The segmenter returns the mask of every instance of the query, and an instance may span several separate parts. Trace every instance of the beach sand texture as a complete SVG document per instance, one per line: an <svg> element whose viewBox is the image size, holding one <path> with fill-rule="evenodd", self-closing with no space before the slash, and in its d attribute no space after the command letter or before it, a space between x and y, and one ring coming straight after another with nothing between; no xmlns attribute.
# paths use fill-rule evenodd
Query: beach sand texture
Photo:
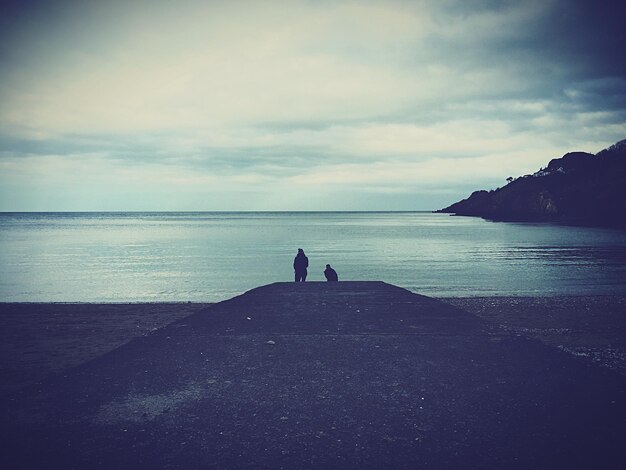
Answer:
<svg viewBox="0 0 626 470"><path fill-rule="evenodd" d="M0 303L0 396L41 380L51 374L84 363L116 348L136 337L145 335L170 323L209 307L208 303L130 303L122 304L48 303ZM491 323L512 333L534 338L568 352L585 361L590 361L626 375L626 296L559 296L555 297L480 297L446 298L440 300L472 313Z"/></svg>
<svg viewBox="0 0 626 470"><path fill-rule="evenodd" d="M86 362L112 350L139 336L145 335L172 322L205 308L211 304L171 303L125 304L92 304L78 303L70 304L48 303L0 303L0 396L41 380L49 375Z"/></svg>
<svg viewBox="0 0 626 470"><path fill-rule="evenodd" d="M560 296L538 297L478 297L441 299L445 302L472 313L496 326L514 334L537 339L548 345L556 347L581 359L617 371L626 377L626 296Z"/></svg>
<svg viewBox="0 0 626 470"><path fill-rule="evenodd" d="M81 366L70 368L3 400L3 437L14 458L25 464L51 463L58 468L96 463L103 468L165 468L245 467L354 468L460 468L612 468L623 458L626 379L618 373L500 327L444 303L384 283L350 282L342 283L272 284L210 307L132 341Z"/></svg>

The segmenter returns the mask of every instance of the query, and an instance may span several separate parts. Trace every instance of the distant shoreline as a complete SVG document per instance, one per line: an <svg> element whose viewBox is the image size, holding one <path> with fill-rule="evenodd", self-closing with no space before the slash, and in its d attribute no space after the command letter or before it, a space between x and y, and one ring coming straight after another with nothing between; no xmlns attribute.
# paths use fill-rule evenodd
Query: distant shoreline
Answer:
<svg viewBox="0 0 626 470"><path fill-rule="evenodd" d="M292 213L297 214L380 214L391 213L395 214L400 213L438 213L433 208L426 210L336 210L332 211L324 210L276 210L242 211L212 210L203 211L185 210L162 211L146 210L135 211L131 210L101 211L96 210L84 211L0 211L0 215L13 215L26 214L30 215L43 214L51 215L70 214L74 215L87 214L108 214L112 215L125 214L131 214L135 215L142 214L220 214L288 214Z"/></svg>
<svg viewBox="0 0 626 470"><path fill-rule="evenodd" d="M447 215L451 217L461 217L478 218L488 222L497 223L523 224L534 225L559 226L577 228L589 228L596 229L613 230L622 232L626 231L626 227L618 225L600 225L578 221L569 220L534 219L530 218L514 217L494 217L476 214L465 214L452 212L448 212L443 209L439 210L433 211L434 214L440 214Z"/></svg>

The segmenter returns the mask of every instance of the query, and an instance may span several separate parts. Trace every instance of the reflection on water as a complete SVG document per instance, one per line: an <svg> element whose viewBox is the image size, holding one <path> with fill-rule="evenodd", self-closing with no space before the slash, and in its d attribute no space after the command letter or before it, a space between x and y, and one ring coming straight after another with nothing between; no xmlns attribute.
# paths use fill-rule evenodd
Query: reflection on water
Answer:
<svg viewBox="0 0 626 470"><path fill-rule="evenodd" d="M324 265L329 262L338 272L341 280L384 280L424 294L436 296L626 294L626 233L615 230L533 224L491 223L481 219L424 213L116 213L0 214L0 301L215 301L227 298L259 285L293 279L292 261L298 247L303 247L310 259L309 280L323 280Z"/></svg>
<svg viewBox="0 0 626 470"><path fill-rule="evenodd" d="M626 261L626 247L619 245L612 245L610 246L579 246L559 247L555 246L537 247L515 247L511 249L516 253L511 257L539 258L547 259L554 263L561 261L565 263L607 263L624 264Z"/></svg>

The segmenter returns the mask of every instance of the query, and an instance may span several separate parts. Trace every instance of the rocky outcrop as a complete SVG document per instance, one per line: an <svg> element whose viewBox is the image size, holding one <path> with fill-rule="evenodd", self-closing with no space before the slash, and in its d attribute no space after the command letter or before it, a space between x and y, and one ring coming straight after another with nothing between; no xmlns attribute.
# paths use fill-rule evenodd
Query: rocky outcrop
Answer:
<svg viewBox="0 0 626 470"><path fill-rule="evenodd" d="M483 190L474 192L468 198L436 212L451 213L458 215L476 216L499 221L543 221L577 225L600 226L626 228L626 140L623 140L595 155L584 152L571 152L560 158L551 160L547 166L533 174L510 180L506 186L490 191Z"/></svg>

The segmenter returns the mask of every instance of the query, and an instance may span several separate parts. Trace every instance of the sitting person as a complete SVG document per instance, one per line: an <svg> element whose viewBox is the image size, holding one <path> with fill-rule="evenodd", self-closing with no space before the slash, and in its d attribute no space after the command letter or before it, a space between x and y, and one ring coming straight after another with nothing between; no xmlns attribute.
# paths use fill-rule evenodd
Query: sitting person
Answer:
<svg viewBox="0 0 626 470"><path fill-rule="evenodd" d="M324 273L326 280L330 282L334 282L338 281L338 275L336 271L328 264L327 263Z"/></svg>

